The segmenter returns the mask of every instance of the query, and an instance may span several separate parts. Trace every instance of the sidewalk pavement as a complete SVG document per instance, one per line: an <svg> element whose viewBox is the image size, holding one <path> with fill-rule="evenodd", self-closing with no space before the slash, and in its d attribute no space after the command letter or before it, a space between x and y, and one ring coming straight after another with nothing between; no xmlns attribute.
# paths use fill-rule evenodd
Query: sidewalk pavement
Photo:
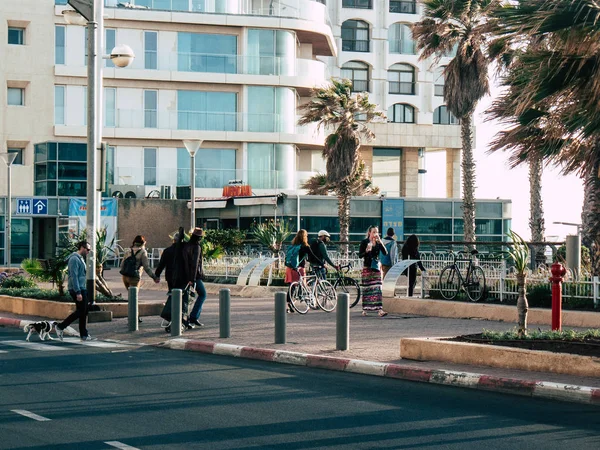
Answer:
<svg viewBox="0 0 600 450"><path fill-rule="evenodd" d="M466 319L454 319L390 314L383 318L372 315L362 318L360 304L350 311L350 345L347 351L336 351L336 314L310 310L307 315L287 314L287 344L274 344L274 300L272 296L260 298L231 297L231 337L226 339L219 338L219 304L217 296L209 295L205 303L200 320L205 326L183 332L180 338L172 338L161 326L162 319L157 316L144 317L137 332L129 332L127 318L89 324L90 333L101 339L125 341L141 345L156 345L164 347L282 362L444 384L588 403L600 405L600 377L582 377L560 374L464 365L441 362L423 362L400 359L400 337L449 337L480 332L484 329L501 331L511 329L516 325L512 323ZM140 302L164 302L166 298L166 287L163 282L157 285L147 279L141 287L139 295ZM128 297L116 270L106 272L106 279L113 292ZM0 313L0 317L9 319L34 320L39 318ZM0 319L0 325L12 322Z"/></svg>

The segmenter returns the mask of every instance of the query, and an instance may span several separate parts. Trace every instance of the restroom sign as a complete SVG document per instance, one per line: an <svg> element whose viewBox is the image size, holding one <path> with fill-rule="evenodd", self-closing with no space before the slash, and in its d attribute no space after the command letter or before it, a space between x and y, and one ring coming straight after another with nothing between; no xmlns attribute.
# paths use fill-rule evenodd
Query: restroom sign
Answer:
<svg viewBox="0 0 600 450"><path fill-rule="evenodd" d="M32 209L33 199L29 198L17 198L17 203L16 214L21 214L25 215L26 214L28 215L32 213Z"/></svg>

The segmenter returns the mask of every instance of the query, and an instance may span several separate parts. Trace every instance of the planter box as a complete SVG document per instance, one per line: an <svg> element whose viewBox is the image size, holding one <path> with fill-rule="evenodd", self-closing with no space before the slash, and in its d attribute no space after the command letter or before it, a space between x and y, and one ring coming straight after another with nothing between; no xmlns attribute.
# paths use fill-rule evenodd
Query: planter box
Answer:
<svg viewBox="0 0 600 450"><path fill-rule="evenodd" d="M474 365L515 369L540 372L547 372L590 377L597 377L600 372L600 358L543 351L530 350L508 347L458 342L444 341L434 338L401 338L400 343L400 356L404 359L423 361L441 361L459 364Z"/></svg>
<svg viewBox="0 0 600 450"><path fill-rule="evenodd" d="M384 309L390 313L401 314L411 314L427 316L450 318L472 318L517 323L517 306L507 305L483 304L468 302L406 298L391 298L387 297L383 299ZM567 327L600 328L600 312L586 311L562 311L562 324ZM530 308L528 312L528 324L551 325L551 309Z"/></svg>

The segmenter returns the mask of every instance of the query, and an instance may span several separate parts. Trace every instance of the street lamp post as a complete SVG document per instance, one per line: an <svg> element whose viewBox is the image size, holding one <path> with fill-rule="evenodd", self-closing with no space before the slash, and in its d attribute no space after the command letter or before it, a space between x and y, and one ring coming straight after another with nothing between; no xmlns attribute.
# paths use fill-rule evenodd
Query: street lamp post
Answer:
<svg viewBox="0 0 600 450"><path fill-rule="evenodd" d="M88 298L95 299L96 264L96 244L99 219L101 183L98 182L97 165L98 157L97 153L101 146L102 134L102 94L103 86L102 65L99 60L103 52L103 24L104 0L68 0L68 4L87 22L88 35L87 50L87 160L86 217L87 238L91 248L87 258L87 282ZM109 58L119 67L125 67L129 65L135 56L128 46L119 46L112 50ZM73 11L65 10L63 15L67 23L82 25L82 20Z"/></svg>
<svg viewBox="0 0 600 450"><path fill-rule="evenodd" d="M5 153L1 155L7 164L7 190L6 211L5 234L6 238L5 255L5 259L7 267L11 267L11 237L12 215L12 202L11 179L11 167L17 155L16 153Z"/></svg>
<svg viewBox="0 0 600 450"><path fill-rule="evenodd" d="M191 160L190 182L191 186L191 231L195 228L196 224L195 215L195 154L202 144L203 140L184 140L183 142L190 156Z"/></svg>

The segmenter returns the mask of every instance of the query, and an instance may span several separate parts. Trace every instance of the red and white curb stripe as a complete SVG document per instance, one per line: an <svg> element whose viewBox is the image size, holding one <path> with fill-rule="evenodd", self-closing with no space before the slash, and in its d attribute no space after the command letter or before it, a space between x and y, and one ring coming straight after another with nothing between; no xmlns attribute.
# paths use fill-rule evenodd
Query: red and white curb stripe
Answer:
<svg viewBox="0 0 600 450"><path fill-rule="evenodd" d="M204 353L236 357L340 371L413 381L463 387L565 401L600 405L600 388L589 387L549 382L512 379L474 373L431 369L422 369L401 365L307 354L282 350L266 349L178 338L157 345L163 348L192 351Z"/></svg>

